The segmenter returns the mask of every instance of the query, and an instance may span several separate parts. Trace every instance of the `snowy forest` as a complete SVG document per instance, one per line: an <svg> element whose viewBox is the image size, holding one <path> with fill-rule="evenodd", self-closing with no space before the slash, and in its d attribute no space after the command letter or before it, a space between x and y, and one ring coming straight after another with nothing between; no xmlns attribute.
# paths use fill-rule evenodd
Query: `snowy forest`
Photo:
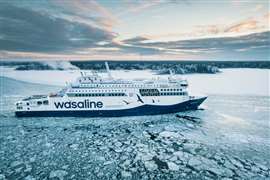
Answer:
<svg viewBox="0 0 270 180"><path fill-rule="evenodd" d="M108 61L111 70L145 70L147 69L155 71L158 74L168 74L171 69L175 74L205 73L219 73L221 68L253 68L270 69L270 61ZM104 61L50 61L46 62L36 61L31 61L27 62L17 61L19 62L14 61L10 62L6 61L1 61L0 66L13 67L17 70L69 70L80 69L84 70L88 69L95 70L104 70L105 68Z"/></svg>

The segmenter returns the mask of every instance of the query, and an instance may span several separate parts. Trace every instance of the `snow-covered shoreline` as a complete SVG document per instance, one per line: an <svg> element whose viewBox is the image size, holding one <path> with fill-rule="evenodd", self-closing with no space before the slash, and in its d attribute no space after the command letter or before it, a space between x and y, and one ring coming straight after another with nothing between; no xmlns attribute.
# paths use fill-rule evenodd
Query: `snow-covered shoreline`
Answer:
<svg viewBox="0 0 270 180"><path fill-rule="evenodd" d="M270 96L269 92L270 84L269 78L270 70L266 69L246 69L239 68L235 69L221 69L223 73L213 74L196 74L176 75L176 77L182 77L186 78L189 82L190 86L190 91L195 93L214 94L224 94L247 95L255 95ZM12 68L6 68L2 67L0 75L6 77L12 78L18 80L32 83L36 83L50 85L60 86L64 86L66 83L75 81L80 75L80 70L37 70L17 71ZM169 75L156 75L153 71L149 70L111 70L112 76L118 79L142 79L163 78L167 78ZM99 74L105 78L107 74L103 72ZM82 72L91 73L91 71L89 70Z"/></svg>

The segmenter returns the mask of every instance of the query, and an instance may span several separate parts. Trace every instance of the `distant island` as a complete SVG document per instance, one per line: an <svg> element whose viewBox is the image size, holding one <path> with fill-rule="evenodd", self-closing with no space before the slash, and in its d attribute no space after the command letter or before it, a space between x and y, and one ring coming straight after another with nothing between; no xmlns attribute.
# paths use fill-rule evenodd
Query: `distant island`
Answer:
<svg viewBox="0 0 270 180"><path fill-rule="evenodd" d="M270 69L270 61L108 61L110 66L110 70L152 70L159 74L169 74L169 70L172 70L176 74L204 73L208 73L213 74L220 72L220 68L251 68ZM104 64L105 61L61 61L43 62L39 61L25 62L13 62L1 61L0 66L13 67L17 70L72 70L76 69L87 70L104 70L105 67Z"/></svg>

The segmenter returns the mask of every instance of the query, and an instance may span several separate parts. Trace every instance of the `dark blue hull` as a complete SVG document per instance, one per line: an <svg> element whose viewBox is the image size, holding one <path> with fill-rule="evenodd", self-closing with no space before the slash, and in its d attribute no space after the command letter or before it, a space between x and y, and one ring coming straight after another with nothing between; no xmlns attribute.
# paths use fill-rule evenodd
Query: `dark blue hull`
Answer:
<svg viewBox="0 0 270 180"><path fill-rule="evenodd" d="M162 114L174 113L178 112L190 110L196 110L201 103L207 98L205 97L202 98L186 101L182 103L177 104L168 106L150 105L145 105L138 107L129 109L121 110L92 110L60 111L19 111L15 112L16 116L19 117L110 117L131 116L153 115Z"/></svg>

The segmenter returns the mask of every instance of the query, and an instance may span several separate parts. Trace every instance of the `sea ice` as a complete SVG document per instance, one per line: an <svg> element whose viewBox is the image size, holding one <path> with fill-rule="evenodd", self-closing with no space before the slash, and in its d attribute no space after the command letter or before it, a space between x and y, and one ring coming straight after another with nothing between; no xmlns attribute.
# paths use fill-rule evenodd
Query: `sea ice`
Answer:
<svg viewBox="0 0 270 180"><path fill-rule="evenodd" d="M157 169L158 167L155 163L154 161L145 161L144 164L147 170L149 171L153 171Z"/></svg>
<svg viewBox="0 0 270 180"><path fill-rule="evenodd" d="M121 173L122 177L127 178L127 177L131 177L132 175L130 172L126 171L122 171Z"/></svg>
<svg viewBox="0 0 270 180"><path fill-rule="evenodd" d="M176 164L172 162L169 162L167 163L170 170L173 171L178 171L179 170L179 166Z"/></svg>
<svg viewBox="0 0 270 180"><path fill-rule="evenodd" d="M180 135L174 132L168 131L164 131L160 133L159 136L165 138L177 138L182 137Z"/></svg>
<svg viewBox="0 0 270 180"><path fill-rule="evenodd" d="M66 171L62 170L54 170L56 171L51 171L49 177L52 178L56 177L60 179L61 180L65 179L64 178L68 173Z"/></svg>

